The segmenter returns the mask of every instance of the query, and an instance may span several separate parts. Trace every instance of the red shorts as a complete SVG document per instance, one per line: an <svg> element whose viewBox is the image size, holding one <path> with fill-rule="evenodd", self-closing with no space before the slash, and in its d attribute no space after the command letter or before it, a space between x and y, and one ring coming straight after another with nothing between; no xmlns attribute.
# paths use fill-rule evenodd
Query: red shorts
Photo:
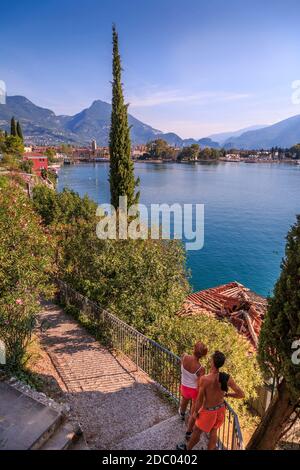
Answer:
<svg viewBox="0 0 300 470"><path fill-rule="evenodd" d="M198 393L198 389L192 388L182 385L181 386L181 393L182 397L188 400L193 399L191 400L196 400Z"/></svg>
<svg viewBox="0 0 300 470"><path fill-rule="evenodd" d="M219 429L222 425L224 423L225 417L225 405L215 410L210 410L202 409L199 411L199 415L195 423L198 428L203 431L207 433L209 433L213 430Z"/></svg>

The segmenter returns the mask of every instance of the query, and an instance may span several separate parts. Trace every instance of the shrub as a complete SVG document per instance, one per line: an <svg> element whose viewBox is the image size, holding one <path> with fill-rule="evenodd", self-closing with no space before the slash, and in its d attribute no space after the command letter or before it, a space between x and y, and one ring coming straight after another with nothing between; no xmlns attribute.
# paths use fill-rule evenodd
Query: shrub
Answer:
<svg viewBox="0 0 300 470"><path fill-rule="evenodd" d="M50 293L49 282L49 275L52 271L52 242L50 236L43 233L39 218L34 211L29 200L24 192L17 184L11 182L0 189L0 290L1 294L0 307L0 338L3 338L7 349L7 367L14 369L21 367L25 352L35 321L35 317L39 307L39 295Z"/></svg>

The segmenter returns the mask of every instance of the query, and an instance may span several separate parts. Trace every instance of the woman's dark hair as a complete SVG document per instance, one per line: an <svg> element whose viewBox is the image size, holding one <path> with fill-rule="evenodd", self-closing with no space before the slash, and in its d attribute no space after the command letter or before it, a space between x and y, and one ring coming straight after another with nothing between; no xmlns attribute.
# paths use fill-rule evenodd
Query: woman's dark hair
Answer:
<svg viewBox="0 0 300 470"><path fill-rule="evenodd" d="M222 367L224 365L225 361L225 355L223 353L219 351L215 351L213 355L212 356L213 362L216 368L218 369Z"/></svg>

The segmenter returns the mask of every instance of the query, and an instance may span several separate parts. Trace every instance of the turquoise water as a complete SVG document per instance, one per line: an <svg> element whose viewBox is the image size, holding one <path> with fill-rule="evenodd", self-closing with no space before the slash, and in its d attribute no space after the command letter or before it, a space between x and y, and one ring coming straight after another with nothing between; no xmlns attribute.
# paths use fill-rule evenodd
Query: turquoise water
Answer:
<svg viewBox="0 0 300 470"><path fill-rule="evenodd" d="M141 202L145 204L156 203L205 203L205 237L204 246L200 251L188 251L187 262L192 274L191 281L194 291L235 280L263 295L270 294L280 271L280 264L284 251L286 233L300 211L300 166L285 164L256 164L234 163L199 164L162 164L138 163L135 167L136 174L141 180ZM59 176L58 191L67 186L82 195L87 194L97 202L109 202L108 163L62 166Z"/></svg>

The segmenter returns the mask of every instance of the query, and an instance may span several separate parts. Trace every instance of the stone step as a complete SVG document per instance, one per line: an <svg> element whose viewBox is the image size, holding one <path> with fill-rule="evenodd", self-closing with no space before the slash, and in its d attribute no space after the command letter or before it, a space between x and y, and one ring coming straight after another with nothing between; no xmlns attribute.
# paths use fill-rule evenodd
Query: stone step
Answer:
<svg viewBox="0 0 300 470"><path fill-rule="evenodd" d="M74 429L74 427L71 423L67 422L58 427L58 428L52 435L40 448L40 450L64 450L68 449L71 444L78 439L78 435Z"/></svg>
<svg viewBox="0 0 300 470"><path fill-rule="evenodd" d="M32 450L40 450L51 438L57 431L61 427L64 420L64 416L63 415L59 415L55 421L46 429L44 430L35 442L29 449Z"/></svg>
<svg viewBox="0 0 300 470"><path fill-rule="evenodd" d="M56 430L60 425L63 419L62 413L50 408L21 392L5 382L0 382L0 450L18 450L39 449L44 443Z"/></svg>
<svg viewBox="0 0 300 470"><path fill-rule="evenodd" d="M183 442L186 430L186 426L179 416L172 416L172 417L157 424L131 437L124 439L114 446L114 449L121 450L175 450L177 444ZM207 437L205 433L201 437L200 441L195 448L195 450L205 450L207 447Z"/></svg>
<svg viewBox="0 0 300 470"><path fill-rule="evenodd" d="M78 450L82 451L86 451L90 450L87 445L83 436L84 435L80 436L78 440L73 441L67 449L67 450L74 451Z"/></svg>

